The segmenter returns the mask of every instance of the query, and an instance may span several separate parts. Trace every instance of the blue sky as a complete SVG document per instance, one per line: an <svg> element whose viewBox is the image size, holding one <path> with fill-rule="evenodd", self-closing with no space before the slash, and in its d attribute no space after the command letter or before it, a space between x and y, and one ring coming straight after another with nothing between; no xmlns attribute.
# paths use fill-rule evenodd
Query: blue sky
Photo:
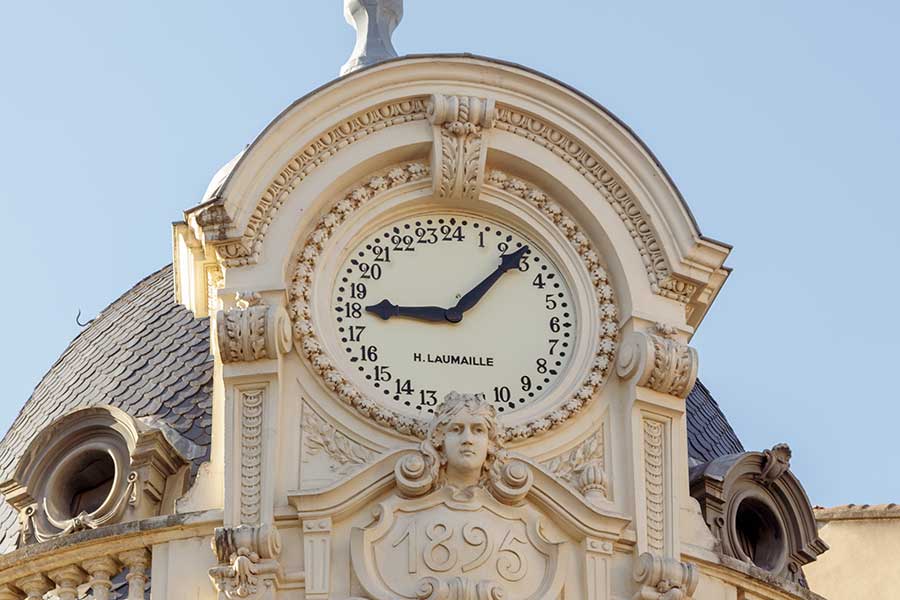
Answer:
<svg viewBox="0 0 900 600"><path fill-rule="evenodd" d="M899 4L895 2L666 2L406 0L404 19L393 38L400 53L470 52L518 62L565 81L597 99L636 131L670 172L706 234L735 245L729 263L735 270L694 339L701 361L700 372L748 449L760 449L785 440L794 448L793 466L815 504L900 501L899 449L900 395L892 382L900 361L897 264L900 260L900 205L895 178L900 151ZM0 217L7 238L6 293L0 372L4 386L0 424L5 430L38 381L78 331L76 311L91 317L142 277L171 261L170 223L199 200L211 176L293 100L334 77L353 47L354 31L342 20L340 0L51 3L32 0L6 5L0 29Z"/></svg>

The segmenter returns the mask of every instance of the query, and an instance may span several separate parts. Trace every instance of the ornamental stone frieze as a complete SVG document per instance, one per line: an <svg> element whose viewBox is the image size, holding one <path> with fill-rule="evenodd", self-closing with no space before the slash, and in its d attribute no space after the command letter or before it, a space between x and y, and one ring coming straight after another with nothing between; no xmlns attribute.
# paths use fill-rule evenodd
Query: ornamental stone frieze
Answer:
<svg viewBox="0 0 900 600"><path fill-rule="evenodd" d="M274 358L291 350L293 342L290 321L286 311L283 307L266 305L258 292L239 292L236 296L236 308L219 311L217 318L218 348L221 359L226 363Z"/></svg>
<svg viewBox="0 0 900 600"><path fill-rule="evenodd" d="M433 124L434 140L432 155L434 198L441 200L455 199L472 202L478 199L483 182L487 152L486 132L493 127L495 116L495 104L493 99L436 94L431 96L427 106L428 119Z"/></svg>
<svg viewBox="0 0 900 600"><path fill-rule="evenodd" d="M697 353L695 349L675 339L675 328L657 323L649 332L635 331L623 342L616 366L617 374L623 379L635 379L638 385L681 398L686 398L696 382L698 365Z"/></svg>

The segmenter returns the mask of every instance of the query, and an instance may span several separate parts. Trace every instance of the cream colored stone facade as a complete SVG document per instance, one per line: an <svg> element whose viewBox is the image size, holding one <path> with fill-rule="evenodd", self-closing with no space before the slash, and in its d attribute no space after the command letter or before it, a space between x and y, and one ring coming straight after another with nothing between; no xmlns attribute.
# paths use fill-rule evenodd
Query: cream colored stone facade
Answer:
<svg viewBox="0 0 900 600"><path fill-rule="evenodd" d="M155 512L94 527L78 521L69 531L0 557L0 598L38 598L52 588L64 600L91 586L95 598L107 597L110 577L128 572L131 598L143 597L144 573L152 573L152 599L440 599L729 600L816 598L800 581L800 567L823 550L812 528L779 556L777 574L724 554L691 492L684 401L696 381L698 355L689 342L727 277L728 246L701 235L682 197L646 147L622 124L592 101L557 82L518 66L464 55L397 59L342 77L289 107L229 166L174 231L176 298L198 317L210 317L214 358L212 450L191 488L175 499L164 495L181 468L177 451L163 472ZM418 410L395 401L351 362L334 315L334 293L351 249L399 219L434 214L464 214L509 228L542 249L566 284L577 326L567 361L546 393L514 409L473 395L461 370L453 394L430 405L425 389ZM707 497L722 502L757 485L759 495L794 494L783 504L802 512L808 503L779 449L722 468L722 490L708 471ZM443 325L421 328L422 345L440 346ZM387 335L378 351L393 352L403 345ZM449 251L434 267L453 271ZM781 511L778 497L758 510ZM40 498L19 505L40 512ZM170 451L160 433L158 454Z"/></svg>
<svg viewBox="0 0 900 600"><path fill-rule="evenodd" d="M827 509L817 508L815 512L820 524L821 537L830 545L830 551L805 569L811 587L831 600L854 600L860 598L889 598L893 596L900 580L900 563L894 559L900 555L900 506L891 505L847 505Z"/></svg>

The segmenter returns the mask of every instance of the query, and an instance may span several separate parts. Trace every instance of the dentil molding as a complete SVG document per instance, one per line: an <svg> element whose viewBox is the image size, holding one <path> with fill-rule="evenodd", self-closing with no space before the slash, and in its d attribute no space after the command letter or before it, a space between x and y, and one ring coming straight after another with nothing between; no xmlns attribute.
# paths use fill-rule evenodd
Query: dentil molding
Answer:
<svg viewBox="0 0 900 600"><path fill-rule="evenodd" d="M675 330L667 325L657 324L648 332L640 331L631 333L623 343L616 365L617 374L623 379L636 379L638 385L681 398L686 398L696 382L698 365L698 357L695 349L675 339Z"/></svg>

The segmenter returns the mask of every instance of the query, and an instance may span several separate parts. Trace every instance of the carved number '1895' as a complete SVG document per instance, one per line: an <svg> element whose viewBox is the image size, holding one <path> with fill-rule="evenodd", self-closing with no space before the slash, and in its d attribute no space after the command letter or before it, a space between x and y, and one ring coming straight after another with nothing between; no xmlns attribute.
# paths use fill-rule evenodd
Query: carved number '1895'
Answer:
<svg viewBox="0 0 900 600"><path fill-rule="evenodd" d="M518 581L526 575L528 566L526 558L516 547L527 543L515 535L511 529L504 534L498 547L491 535L485 528L471 523L465 524L460 531L461 544L454 541L456 532L452 526L440 521L433 521L424 527L424 539L419 539L417 523L413 520L392 544L393 549L406 545L405 559L408 573L417 575L420 563L433 572L446 572L460 565L462 572L469 572L483 565L493 558L495 569L500 576L508 581Z"/></svg>

